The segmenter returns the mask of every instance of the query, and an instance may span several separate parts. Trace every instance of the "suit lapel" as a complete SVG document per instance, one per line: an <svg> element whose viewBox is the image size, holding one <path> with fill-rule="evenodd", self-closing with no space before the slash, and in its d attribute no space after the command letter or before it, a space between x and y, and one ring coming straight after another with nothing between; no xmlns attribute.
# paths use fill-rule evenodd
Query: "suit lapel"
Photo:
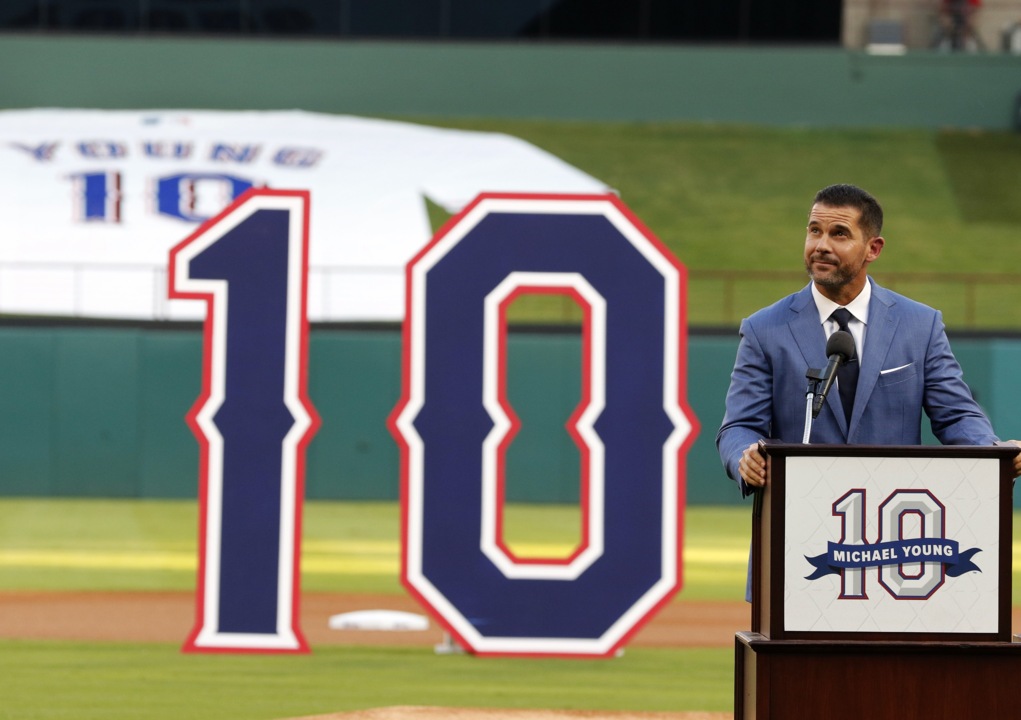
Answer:
<svg viewBox="0 0 1021 720"><path fill-rule="evenodd" d="M820 322L817 308L811 293L811 287L809 286L794 297L790 307L791 314L788 324L790 331L802 354L808 368L825 369L828 359L825 354L826 340L825 332ZM839 428L846 438L848 429L835 384L827 395L826 401L836 419Z"/></svg>
<svg viewBox="0 0 1021 720"><path fill-rule="evenodd" d="M852 433L856 428L877 382L887 354L893 342L899 322L897 314L891 311L895 301L888 291L872 282L872 296L869 306L869 319L866 331L862 361L860 367L853 414L850 429Z"/></svg>

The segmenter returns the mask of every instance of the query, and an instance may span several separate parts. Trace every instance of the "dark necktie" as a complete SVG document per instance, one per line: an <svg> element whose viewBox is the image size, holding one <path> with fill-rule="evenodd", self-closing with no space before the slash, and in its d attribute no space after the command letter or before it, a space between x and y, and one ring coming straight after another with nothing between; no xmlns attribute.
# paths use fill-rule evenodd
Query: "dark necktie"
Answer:
<svg viewBox="0 0 1021 720"><path fill-rule="evenodd" d="M859 363L857 356L848 359L845 363L841 364L837 370L838 388L848 425L850 424L859 372ZM850 333L848 323L852 316L846 308L839 308L832 313L831 318L837 322L840 330Z"/></svg>

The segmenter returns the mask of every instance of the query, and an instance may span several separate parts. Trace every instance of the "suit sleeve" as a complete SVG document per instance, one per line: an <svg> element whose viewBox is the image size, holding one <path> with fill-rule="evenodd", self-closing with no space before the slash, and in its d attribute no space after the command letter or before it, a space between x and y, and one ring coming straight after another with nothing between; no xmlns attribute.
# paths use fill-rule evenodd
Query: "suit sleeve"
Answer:
<svg viewBox="0 0 1021 720"><path fill-rule="evenodd" d="M974 399L970 389L963 379L963 372L952 351L946 335L941 313L937 311L934 317L925 363L925 382L923 406L930 421L933 434L943 445L992 445L999 441L988 418Z"/></svg>
<svg viewBox="0 0 1021 720"><path fill-rule="evenodd" d="M726 400L725 415L716 439L717 447L728 476L736 481L743 494L747 495L751 490L745 486L737 469L742 453L749 445L769 436L772 422L772 403L773 387L771 362L755 334L752 324L746 319L740 329L741 338Z"/></svg>

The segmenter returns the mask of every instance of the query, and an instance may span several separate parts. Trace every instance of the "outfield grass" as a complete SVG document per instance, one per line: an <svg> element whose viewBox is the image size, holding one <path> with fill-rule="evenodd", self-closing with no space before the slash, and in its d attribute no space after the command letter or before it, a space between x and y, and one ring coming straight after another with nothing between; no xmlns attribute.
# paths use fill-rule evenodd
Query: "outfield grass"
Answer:
<svg viewBox="0 0 1021 720"><path fill-rule="evenodd" d="M0 640L0 720L58 719L247 720L271 719L403 704L437 706L660 711L732 709L733 649L627 649L622 657L606 660L476 658L469 655L435 655L430 648L316 647L309 657L180 654L179 645ZM193 590L197 547L197 504L183 501L0 499L0 590ZM308 502L304 514L303 591L399 593L399 507L393 503ZM743 591L748 529L746 508L692 508L686 517L687 598L739 599ZM546 551L575 543L577 508L561 506L511 506L507 515L520 549Z"/></svg>
<svg viewBox="0 0 1021 720"><path fill-rule="evenodd" d="M401 704L422 705L663 711L732 709L733 649L627 649L622 657L606 660L516 659L437 655L427 648L318 646L310 656L182 655L177 644L0 640L0 720L105 720L128 719L264 720ZM195 587L197 504L183 501L1 499L0 504L0 590L167 589L187 590ZM399 509L395 503L308 502L305 513L303 589L307 591L398 593ZM685 519L685 599L734 600L742 597L749 530L747 507L688 507ZM574 539L577 508L562 506L512 506L507 515L522 548L568 547ZM1014 558L1020 558L1019 519L1015 517ZM1017 598L1021 568L1015 564L1013 588Z"/></svg>
<svg viewBox="0 0 1021 720"><path fill-rule="evenodd" d="M195 587L198 527L197 506L193 501L77 500L7 499L0 500L0 590L189 590ZM311 592L403 593L399 580L399 507L394 503L360 502L307 502L304 515L302 588ZM686 514L684 596L691 599L730 600L742 598L750 528L746 507L692 507ZM514 548L526 556L565 553L576 543L577 507L550 505L510 505L505 516Z"/></svg>
<svg viewBox="0 0 1021 720"><path fill-rule="evenodd" d="M0 590L192 590L195 586L198 517L195 501L123 500L0 499ZM302 590L311 592L404 593L399 581L399 508L394 502L313 502L305 503L302 566ZM735 600L743 598L750 528L749 506L689 506L684 517L684 581L680 597L691 600ZM577 508L560 505L509 505L506 521L524 555L566 553L577 540L575 533ZM1012 595L1021 602L1021 511L1014 516Z"/></svg>
<svg viewBox="0 0 1021 720"><path fill-rule="evenodd" d="M690 709L728 711L732 709L733 649L696 649L692 650L628 649L622 657L606 660L582 660L480 658L464 655L436 655L428 648L325 647L305 656L184 655L174 645L146 644L0 641L0 720L265 720L397 705L468 707L670 711Z"/></svg>
<svg viewBox="0 0 1021 720"><path fill-rule="evenodd" d="M607 183L651 230L672 249L689 270L689 322L694 325L734 324L745 314L805 284L799 276L749 281L748 271L799 271L806 215L815 190L834 182L851 182L869 189L880 199L886 212L886 249L871 269L879 280L904 272L949 273L1010 273L1009 259L1021 234L1021 135L1001 132L864 129L849 130L720 126L673 123L593 123L523 120L411 118L447 127L508 133L531 142ZM1021 292L1015 285L977 285L977 327L1021 328ZM963 285L941 282L916 283L902 288L918 299L941 308L950 327L964 325L967 299ZM720 299L721 281L700 276L700 272L728 270L746 291L737 293L732 317L726 317ZM433 207L434 224L444 216Z"/></svg>

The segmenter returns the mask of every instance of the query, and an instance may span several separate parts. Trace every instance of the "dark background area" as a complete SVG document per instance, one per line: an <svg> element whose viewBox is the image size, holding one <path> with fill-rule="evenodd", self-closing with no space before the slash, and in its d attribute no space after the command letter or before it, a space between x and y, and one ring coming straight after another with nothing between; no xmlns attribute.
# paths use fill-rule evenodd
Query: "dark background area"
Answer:
<svg viewBox="0 0 1021 720"><path fill-rule="evenodd" d="M130 33L357 38L489 40L575 40L657 42L797 43L835 45L840 41L841 0L530 0L290 0L7 0L0 5L0 32Z"/></svg>

